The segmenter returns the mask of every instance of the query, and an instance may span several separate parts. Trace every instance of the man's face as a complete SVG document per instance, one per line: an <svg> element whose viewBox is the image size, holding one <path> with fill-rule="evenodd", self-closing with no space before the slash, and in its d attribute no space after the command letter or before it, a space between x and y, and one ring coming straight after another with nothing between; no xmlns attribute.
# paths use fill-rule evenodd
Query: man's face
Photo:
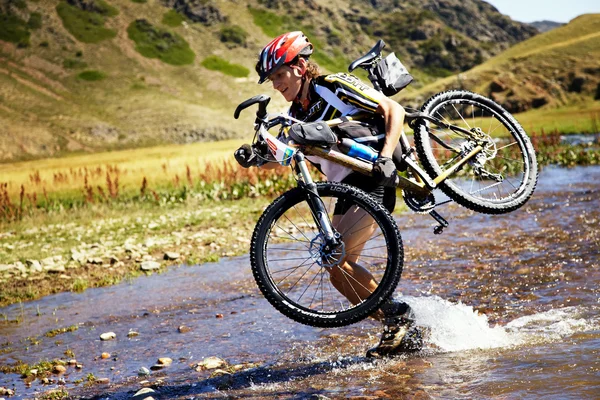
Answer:
<svg viewBox="0 0 600 400"><path fill-rule="evenodd" d="M299 66L293 66L283 65L267 78L273 83L273 88L279 91L288 102L294 101L298 95L301 88L301 79L302 77Z"/></svg>

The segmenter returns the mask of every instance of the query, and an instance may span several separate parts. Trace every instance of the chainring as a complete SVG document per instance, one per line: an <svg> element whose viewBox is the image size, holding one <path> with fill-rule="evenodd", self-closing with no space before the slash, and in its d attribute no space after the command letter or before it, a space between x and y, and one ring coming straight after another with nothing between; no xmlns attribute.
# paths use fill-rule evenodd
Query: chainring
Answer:
<svg viewBox="0 0 600 400"><path fill-rule="evenodd" d="M436 204L435 197L433 193L428 194L425 198L418 198L414 196L403 191L402 194L404 201L408 208L417 213L422 214L426 214L435 208Z"/></svg>

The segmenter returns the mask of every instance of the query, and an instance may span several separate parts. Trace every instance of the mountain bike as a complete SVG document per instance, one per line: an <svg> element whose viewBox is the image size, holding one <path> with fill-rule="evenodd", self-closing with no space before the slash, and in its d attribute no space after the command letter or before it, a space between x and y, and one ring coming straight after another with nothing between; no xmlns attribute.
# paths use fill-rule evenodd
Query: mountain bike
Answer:
<svg viewBox="0 0 600 400"><path fill-rule="evenodd" d="M318 327L337 327L352 324L373 314L393 293L400 279L404 261L403 244L397 224L388 211L363 191L348 185L332 182L314 182L307 165L306 156L317 156L343 165L368 176L372 176L373 162L363 152L341 151L342 143L333 131L343 123L361 123L359 118L345 117L327 121L304 123L286 115L267 113L269 96L259 95L242 102L235 111L234 118L238 118L242 110L257 104L253 150L258 156L292 168L298 185L275 199L264 211L257 223L251 241L250 255L253 275L263 295L277 310L297 322ZM531 196L537 183L538 169L534 149L527 135L517 121L497 103L483 96L463 90L453 90L433 95L418 111L406 113L406 120L413 130L414 147L403 132L400 140L403 168L396 182L408 207L417 213L429 213L437 222L434 233L440 234L449 223L435 210L438 204L432 191L439 188L450 200L477 212L492 214L508 213L524 205ZM379 42L371 51L351 64L350 68L359 67L366 69L372 78L375 66L381 59L381 46ZM343 260L359 264L363 269L350 273L340 266ZM353 235L363 235L360 243L349 249L344 242ZM356 274L365 272L373 277L367 286L359 281ZM281 128L277 138L268 131L275 127ZM350 146L361 149L366 145L355 141ZM378 83L371 79L377 90Z"/></svg>

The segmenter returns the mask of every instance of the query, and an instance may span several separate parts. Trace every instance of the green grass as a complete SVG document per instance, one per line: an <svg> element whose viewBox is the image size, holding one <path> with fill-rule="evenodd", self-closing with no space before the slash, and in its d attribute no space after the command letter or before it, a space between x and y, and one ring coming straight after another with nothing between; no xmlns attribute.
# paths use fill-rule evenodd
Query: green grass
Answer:
<svg viewBox="0 0 600 400"><path fill-rule="evenodd" d="M192 64L195 58L195 54L190 48L188 43L179 35L153 26L147 21L143 19L138 19L130 24L127 30L130 39L136 43L136 50L145 57L152 58L157 58L168 64L175 65L181 65Z"/></svg>
<svg viewBox="0 0 600 400"><path fill-rule="evenodd" d="M524 113L516 114L515 117L528 133L535 132L539 134L543 132L547 133L556 131L562 134L600 133L600 101L595 101L579 106L575 106L563 107L555 109L544 109L532 110Z"/></svg>
<svg viewBox="0 0 600 400"><path fill-rule="evenodd" d="M101 0L95 1L100 7L101 11L97 12L84 11L63 1L58 4L56 8L57 12L61 19L65 28L78 40L85 43L98 43L102 41L114 38L117 35L115 30L104 27L105 22L107 17L115 15L118 11Z"/></svg>
<svg viewBox="0 0 600 400"><path fill-rule="evenodd" d="M202 61L201 65L208 69L218 71L230 76L237 77L247 77L250 73L249 69L241 65L228 62L228 61L220 57L216 56L209 56Z"/></svg>
<svg viewBox="0 0 600 400"><path fill-rule="evenodd" d="M82 71L79 75L78 73L78 78L79 78L86 81L98 81L102 80L106 78L106 74L100 71L92 70Z"/></svg>
<svg viewBox="0 0 600 400"><path fill-rule="evenodd" d="M162 24L172 27L177 27L181 25L184 20L185 22L185 17L180 14L180 13L173 9L171 9L164 14L162 20Z"/></svg>
<svg viewBox="0 0 600 400"><path fill-rule="evenodd" d="M260 27L265 34L273 38L279 35L284 33L284 27L286 22L284 18L276 14L266 10L249 7L247 8L253 17L254 23L259 27Z"/></svg>
<svg viewBox="0 0 600 400"><path fill-rule="evenodd" d="M63 328L54 329L49 331L44 334L44 336L51 338L56 336L60 334L64 334L64 333L77 331L80 328L76 325L71 325L71 326Z"/></svg>
<svg viewBox="0 0 600 400"><path fill-rule="evenodd" d="M27 27L30 29L36 30L41 28L42 27L42 23L41 14L37 12L32 12L29 19L27 23Z"/></svg>
<svg viewBox="0 0 600 400"><path fill-rule="evenodd" d="M20 47L26 47L29 45L30 35L27 25L24 21L15 15L5 14L0 14L0 40L15 43Z"/></svg>
<svg viewBox="0 0 600 400"><path fill-rule="evenodd" d="M246 46L246 42L248 37L248 33L244 29L239 26L235 25L224 26L220 31L220 40L225 43L229 43L235 45Z"/></svg>

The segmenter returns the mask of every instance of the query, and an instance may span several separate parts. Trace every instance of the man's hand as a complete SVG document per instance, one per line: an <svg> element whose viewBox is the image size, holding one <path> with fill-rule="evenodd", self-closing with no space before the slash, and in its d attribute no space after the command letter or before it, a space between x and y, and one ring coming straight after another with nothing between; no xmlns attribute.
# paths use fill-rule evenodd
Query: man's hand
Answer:
<svg viewBox="0 0 600 400"><path fill-rule="evenodd" d="M373 176L379 184L390 187L395 187L397 178L397 171L394 163L392 159L388 157L379 157L375 162L373 168Z"/></svg>
<svg viewBox="0 0 600 400"><path fill-rule="evenodd" d="M259 160L252 148L249 144L244 144L234 152L234 156L236 160L242 167L247 168L258 165Z"/></svg>

